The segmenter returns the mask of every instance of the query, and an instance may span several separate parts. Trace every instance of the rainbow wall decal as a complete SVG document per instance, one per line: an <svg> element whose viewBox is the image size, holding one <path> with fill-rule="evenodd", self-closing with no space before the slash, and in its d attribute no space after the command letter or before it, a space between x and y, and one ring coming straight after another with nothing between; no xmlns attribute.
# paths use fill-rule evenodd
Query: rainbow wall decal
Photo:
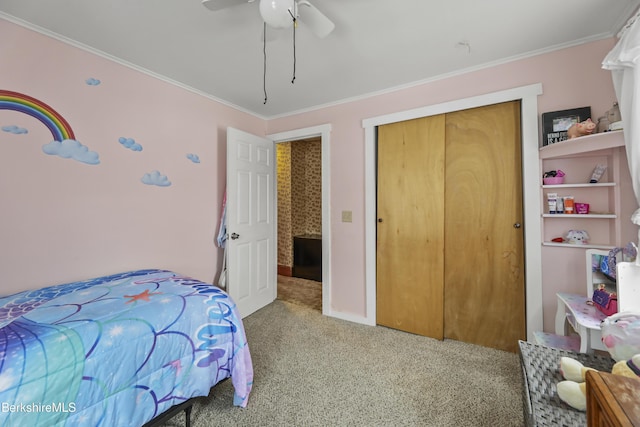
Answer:
<svg viewBox="0 0 640 427"><path fill-rule="evenodd" d="M21 112L29 115L41 121L52 133L54 140L61 142L65 140L74 140L75 136L68 122L58 113L49 106L41 101L24 94L0 89L0 110L5 109Z"/></svg>

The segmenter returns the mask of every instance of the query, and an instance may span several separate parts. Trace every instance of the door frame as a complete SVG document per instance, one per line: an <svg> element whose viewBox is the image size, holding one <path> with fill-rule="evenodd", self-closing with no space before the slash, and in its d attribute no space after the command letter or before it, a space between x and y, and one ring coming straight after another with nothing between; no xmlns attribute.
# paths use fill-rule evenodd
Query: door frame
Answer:
<svg viewBox="0 0 640 427"><path fill-rule="evenodd" d="M541 227L539 216L541 207L539 187L540 168L539 161L538 114L538 102L537 97L543 93L541 83L530 85L442 103L366 119L361 122L365 132L365 282L366 307L365 324L376 325L376 184L377 177L376 164L376 128L381 125L423 117L517 100L521 100L522 164L524 235L526 319L527 338L530 342L534 339L533 332L543 330L541 242Z"/></svg>
<svg viewBox="0 0 640 427"><path fill-rule="evenodd" d="M322 197L322 315L335 316L331 307L331 235L330 202L330 140L331 124L325 124L312 127L298 129L272 134L266 135L266 138L270 139L276 143L281 143L316 137L320 137L321 141L321 163ZM277 214L277 194L274 194L274 201L276 204L276 216Z"/></svg>

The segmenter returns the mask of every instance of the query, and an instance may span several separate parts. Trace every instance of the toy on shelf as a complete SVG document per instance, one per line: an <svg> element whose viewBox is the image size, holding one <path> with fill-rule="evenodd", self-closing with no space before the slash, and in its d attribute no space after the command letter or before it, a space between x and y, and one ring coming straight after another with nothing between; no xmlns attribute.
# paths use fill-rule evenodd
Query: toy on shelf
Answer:
<svg viewBox="0 0 640 427"><path fill-rule="evenodd" d="M617 130L621 130L623 127L621 116L618 103L616 101L611 109L607 110L604 115L598 118L597 123L596 133L600 133Z"/></svg>
<svg viewBox="0 0 640 427"><path fill-rule="evenodd" d="M599 133L608 132L610 123L608 118L606 115L598 118L597 122L596 133Z"/></svg>
<svg viewBox="0 0 640 427"><path fill-rule="evenodd" d="M553 170L545 172L544 171L543 178L543 183L546 185L562 184L564 182L564 178L565 174L562 170L558 169L559 170Z"/></svg>
<svg viewBox="0 0 640 427"><path fill-rule="evenodd" d="M574 244L579 245L588 244L590 237L586 230L569 230L564 237L555 237L550 241L557 243L563 243Z"/></svg>
<svg viewBox="0 0 640 427"><path fill-rule="evenodd" d="M592 134L596 128L596 124L589 118L582 122L573 124L568 130L568 139L572 139L578 137Z"/></svg>
<svg viewBox="0 0 640 427"><path fill-rule="evenodd" d="M583 244L588 244L590 237L586 230L569 230L565 237L565 242L570 244L574 244L578 245Z"/></svg>
<svg viewBox="0 0 640 427"><path fill-rule="evenodd" d="M619 103L615 102L612 107L612 108L606 111L605 114L610 125L609 130L614 130L612 129L611 128L611 124L617 123L621 122L621 115L619 107Z"/></svg>

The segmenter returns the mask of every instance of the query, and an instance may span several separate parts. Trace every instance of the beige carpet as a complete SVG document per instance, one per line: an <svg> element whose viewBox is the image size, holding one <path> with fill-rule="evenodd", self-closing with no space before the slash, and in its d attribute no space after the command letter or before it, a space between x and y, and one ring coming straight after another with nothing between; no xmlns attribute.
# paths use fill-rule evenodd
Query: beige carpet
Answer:
<svg viewBox="0 0 640 427"><path fill-rule="evenodd" d="M246 409L232 406L233 387L230 379L214 387L209 397L201 399L193 406L192 427L257 426L342 426L385 427L390 426L519 427L524 425L522 401L522 380L518 355L450 340L440 341L381 327L367 326L324 316L317 311L300 305L277 300L246 318L244 322L254 366L254 385ZM174 417L166 426L184 426L184 415Z"/></svg>
<svg viewBox="0 0 640 427"><path fill-rule="evenodd" d="M315 310L322 311L322 283L316 281L293 277L278 275L278 280L277 299L300 305L306 306Z"/></svg>

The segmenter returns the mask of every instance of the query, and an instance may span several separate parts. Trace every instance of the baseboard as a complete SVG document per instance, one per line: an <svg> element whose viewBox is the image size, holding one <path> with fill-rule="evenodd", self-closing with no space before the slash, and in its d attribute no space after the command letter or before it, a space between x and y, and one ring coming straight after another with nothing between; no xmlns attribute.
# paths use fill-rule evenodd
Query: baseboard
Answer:
<svg viewBox="0 0 640 427"><path fill-rule="evenodd" d="M280 275L290 277L292 277L292 267L289 266L279 265L277 267L277 274Z"/></svg>
<svg viewBox="0 0 640 427"><path fill-rule="evenodd" d="M326 311L323 308L323 315L343 320L370 326L376 326L376 322L364 317L348 313L339 312L330 310Z"/></svg>

